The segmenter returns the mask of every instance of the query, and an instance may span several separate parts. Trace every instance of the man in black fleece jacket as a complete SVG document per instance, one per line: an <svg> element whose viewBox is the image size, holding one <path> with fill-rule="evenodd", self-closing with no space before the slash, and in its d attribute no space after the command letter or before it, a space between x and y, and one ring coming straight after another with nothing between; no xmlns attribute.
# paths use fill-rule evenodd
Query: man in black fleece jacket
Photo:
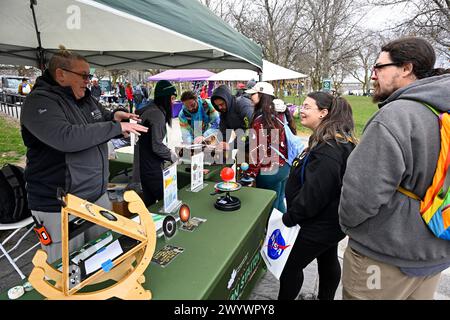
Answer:
<svg viewBox="0 0 450 320"><path fill-rule="evenodd" d="M28 203L33 215L44 224L54 243L43 248L48 254L47 261L51 263L61 257L61 237L60 204L57 198L57 188L60 187L67 192L110 209L111 205L106 192L109 173L107 141L122 134L146 132L147 128L140 125L119 121L132 118L137 119L137 116L121 111L112 113L102 108L87 88L90 81L89 65L83 57L63 49L52 57L49 63L49 67L37 81L32 91L26 99L21 114L21 123L22 137L27 150L27 164L25 170ZM89 230L84 238L82 234L71 240L69 251L98 236L98 231L91 234Z"/></svg>
<svg viewBox="0 0 450 320"><path fill-rule="evenodd" d="M236 136L235 142L233 148L237 148L240 143L248 147L248 133L254 110L251 100L243 96L239 97L233 96L229 88L225 85L221 85L212 92L211 101L213 105L220 113L220 126L219 128L222 135L222 141L221 145L223 149L227 150L231 147L228 144L230 136L233 130L235 130Z"/></svg>

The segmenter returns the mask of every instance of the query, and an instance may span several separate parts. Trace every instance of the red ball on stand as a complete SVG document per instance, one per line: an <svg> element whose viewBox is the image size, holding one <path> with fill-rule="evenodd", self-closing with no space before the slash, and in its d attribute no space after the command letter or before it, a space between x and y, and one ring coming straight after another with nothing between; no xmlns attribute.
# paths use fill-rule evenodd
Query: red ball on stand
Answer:
<svg viewBox="0 0 450 320"><path fill-rule="evenodd" d="M233 169L229 167L226 167L222 169L220 175L223 181L227 182L233 180L234 176L234 171Z"/></svg>

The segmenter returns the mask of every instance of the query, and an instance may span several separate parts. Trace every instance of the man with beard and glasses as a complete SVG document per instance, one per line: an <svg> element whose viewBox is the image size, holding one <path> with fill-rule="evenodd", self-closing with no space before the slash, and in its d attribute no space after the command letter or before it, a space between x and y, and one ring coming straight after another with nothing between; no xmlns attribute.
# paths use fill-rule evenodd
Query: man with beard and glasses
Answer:
<svg viewBox="0 0 450 320"><path fill-rule="evenodd" d="M378 102L380 110L367 122L361 141L348 159L340 201L339 212L341 228L350 238L344 257L342 282L344 299L433 299L441 272L450 266L450 242L436 237L430 231L419 213L420 201L412 199L399 191L399 187L409 190L422 199L432 182L440 150L440 130L437 116L422 103L426 103L442 113L450 111L450 79L449 70L433 69L436 59L434 50L428 42L420 38L402 38L384 45L372 70L372 79L374 83L374 102Z"/></svg>

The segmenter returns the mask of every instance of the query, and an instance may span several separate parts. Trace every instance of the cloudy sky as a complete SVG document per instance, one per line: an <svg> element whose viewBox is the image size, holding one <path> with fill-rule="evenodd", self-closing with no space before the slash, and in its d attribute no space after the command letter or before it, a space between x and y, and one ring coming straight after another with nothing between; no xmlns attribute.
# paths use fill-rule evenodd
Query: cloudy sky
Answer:
<svg viewBox="0 0 450 320"><path fill-rule="evenodd" d="M368 12L362 21L365 27L376 30L382 30L393 26L402 19L403 15L398 13L405 10L402 5L401 9L399 6L394 7L390 6L388 7L374 7L367 10Z"/></svg>
<svg viewBox="0 0 450 320"><path fill-rule="evenodd" d="M369 28L373 30L384 30L390 27L394 26L404 18L406 13L411 10L403 4L402 5L381 7L377 7L367 8L368 9L363 11L368 13L366 15L361 21L361 25L364 27ZM444 57L438 55L436 65L438 67L450 68L450 61Z"/></svg>

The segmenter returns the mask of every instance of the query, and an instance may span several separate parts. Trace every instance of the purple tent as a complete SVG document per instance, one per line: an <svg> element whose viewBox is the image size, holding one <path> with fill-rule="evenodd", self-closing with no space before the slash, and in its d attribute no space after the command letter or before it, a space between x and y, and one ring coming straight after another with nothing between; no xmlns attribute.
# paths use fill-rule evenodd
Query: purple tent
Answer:
<svg viewBox="0 0 450 320"><path fill-rule="evenodd" d="M151 81L156 81L163 80L183 82L186 81L198 81L205 80L215 74L215 73L202 69L171 69L150 77L146 80Z"/></svg>

